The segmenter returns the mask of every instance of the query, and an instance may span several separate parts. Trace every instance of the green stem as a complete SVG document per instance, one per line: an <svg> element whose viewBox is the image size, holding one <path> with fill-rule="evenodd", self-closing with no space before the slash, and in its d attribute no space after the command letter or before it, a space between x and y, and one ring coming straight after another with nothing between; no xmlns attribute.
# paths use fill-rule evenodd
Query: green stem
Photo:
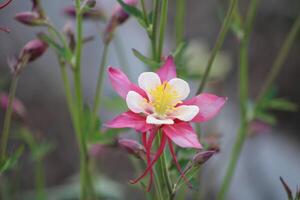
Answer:
<svg viewBox="0 0 300 200"><path fill-rule="evenodd" d="M7 109L5 115L4 124L1 141L1 149L0 159L0 163L4 163L6 158L6 154L7 146L9 135L11 124L11 119L13 111L13 102L15 97L18 81L19 77L18 75L14 75L12 79L12 81L9 92L9 100Z"/></svg>
<svg viewBox="0 0 300 200"><path fill-rule="evenodd" d="M186 0L177 0L176 3L176 17L175 21L176 31L175 29L176 35L176 46L178 46L182 41L183 43L184 37L184 33L185 27L184 29L185 20L186 4Z"/></svg>
<svg viewBox="0 0 300 200"><path fill-rule="evenodd" d="M300 29L300 13L294 23L292 28L285 40L282 47L279 52L277 57L276 58L269 74L258 96L257 101L257 105L259 105L267 92L270 88L274 81L278 75L282 67L284 62L286 59L290 49L293 44Z"/></svg>
<svg viewBox="0 0 300 200"><path fill-rule="evenodd" d="M239 81L240 89L239 87L240 99L240 113L241 121L237 139L234 145L230 159L230 162L228 167L222 184L221 189L217 197L218 200L224 200L229 189L236 167L243 145L246 139L247 134L250 120L248 116L248 92L249 88L248 75L248 52L249 46L250 36L259 1L260 0L252 0L247 14L244 31L245 33L242 39L240 47L240 60L239 77Z"/></svg>
<svg viewBox="0 0 300 200"><path fill-rule="evenodd" d="M44 160L40 159L38 160L37 160L35 172L36 173L35 177L36 179L37 199L40 200L45 200L46 198L46 194L44 189L45 187L45 183L44 170L43 161Z"/></svg>
<svg viewBox="0 0 300 200"><path fill-rule="evenodd" d="M235 9L238 3L238 0L231 0L230 3L226 16L223 22L222 27L220 31L211 55L206 66L203 78L197 91L197 95L198 94L202 92L204 88L206 83L209 76L210 70L211 72L212 65L218 52L222 46L224 42L225 37L230 27L233 17Z"/></svg>
<svg viewBox="0 0 300 200"><path fill-rule="evenodd" d="M157 61L160 61L162 54L164 43L165 29L167 24L168 6L168 0L162 0L162 7L160 21L159 38L158 44L157 57Z"/></svg>
<svg viewBox="0 0 300 200"><path fill-rule="evenodd" d="M154 8L152 23L153 21L153 26L152 30L151 39L152 55L155 60L158 57L156 56L157 52L156 48L157 46L157 25L158 21L159 7L159 0L154 0ZM157 60L160 61L160 60L161 59Z"/></svg>
<svg viewBox="0 0 300 200"><path fill-rule="evenodd" d="M147 12L144 0L141 0L142 9L144 17L145 22L147 27L149 26L148 15L147 17Z"/></svg>
<svg viewBox="0 0 300 200"><path fill-rule="evenodd" d="M171 197L172 191L172 184L168 174L167 165L165 157L165 151L164 151L156 164L155 169L156 174L155 179L157 179L157 183L159 188L161 188L161 198L159 199L165 200L163 199L168 199ZM162 132L160 131L158 131L155 140L155 145L156 149L158 149L161 143L161 136Z"/></svg>
<svg viewBox="0 0 300 200"><path fill-rule="evenodd" d="M89 199L95 199L94 190L89 168L89 161L87 149L87 143L85 135L83 133L82 117L83 111L83 104L81 82L81 69L82 35L82 19L81 2L80 0L76 0L76 33L77 37L75 53L75 64L73 73L74 79L75 90L76 108L75 124L77 131L77 137L79 145L80 155L80 166L81 198L82 200Z"/></svg>
<svg viewBox="0 0 300 200"><path fill-rule="evenodd" d="M94 101L93 112L93 118L95 122L97 115L97 114L99 110L100 103L102 91L103 86L102 88L104 77L104 72L107 58L109 45L105 43L104 48L102 55L100 67L98 76L96 89Z"/></svg>

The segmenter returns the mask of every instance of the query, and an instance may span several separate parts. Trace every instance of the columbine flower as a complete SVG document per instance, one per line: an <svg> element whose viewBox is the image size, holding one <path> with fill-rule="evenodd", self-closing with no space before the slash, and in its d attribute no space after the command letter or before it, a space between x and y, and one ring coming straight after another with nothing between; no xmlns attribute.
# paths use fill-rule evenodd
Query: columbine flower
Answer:
<svg viewBox="0 0 300 200"><path fill-rule="evenodd" d="M216 96L212 94L204 93L185 101L190 92L189 84L185 81L176 77L176 69L173 58L170 55L166 60L163 66L156 73L152 72L145 72L140 75L138 79L138 86L130 81L124 73L118 69L109 66L109 77L113 87L120 96L126 100L129 111L125 112L106 124L109 128L133 128L142 134L142 140L146 150L148 162L148 166L142 175L131 183L135 183L142 179L146 174L150 173L150 186L152 178L152 167L162 153L167 142L172 156L179 171L183 175L175 155L172 142L183 148L190 148L201 149L202 147L193 128L189 122L204 122L210 120L219 113L227 98ZM157 134L161 134L161 144L154 156L151 156L151 149L153 141ZM147 138L147 132L149 135Z"/></svg>

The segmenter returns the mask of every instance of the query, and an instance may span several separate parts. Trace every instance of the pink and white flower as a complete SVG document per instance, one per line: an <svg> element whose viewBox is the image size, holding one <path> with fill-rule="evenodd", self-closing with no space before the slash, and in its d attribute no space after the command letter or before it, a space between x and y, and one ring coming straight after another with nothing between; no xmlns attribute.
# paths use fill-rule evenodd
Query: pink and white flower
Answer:
<svg viewBox="0 0 300 200"><path fill-rule="evenodd" d="M132 83L122 71L116 68L110 67L108 68L109 77L113 87L120 96L125 99L129 110L106 124L107 127L114 128L132 128L142 133L142 140L145 147L148 159L148 166L144 173L139 178L131 183L135 183L142 179L148 173L150 173L150 184L152 179L152 168L155 163L163 151L166 144L168 144L174 160L180 172L181 170L176 158L172 144L172 142L183 148L190 148L201 149L202 147L199 141L196 133L189 122L205 122L216 116L226 102L226 98L206 93L201 94L190 99L186 100L190 93L190 88L188 83L184 79L177 78L176 69L173 58L169 55L164 64L156 73L152 72L145 72L141 74L138 79L138 85ZM161 144L154 157L150 157L152 144L157 134L161 134Z"/></svg>

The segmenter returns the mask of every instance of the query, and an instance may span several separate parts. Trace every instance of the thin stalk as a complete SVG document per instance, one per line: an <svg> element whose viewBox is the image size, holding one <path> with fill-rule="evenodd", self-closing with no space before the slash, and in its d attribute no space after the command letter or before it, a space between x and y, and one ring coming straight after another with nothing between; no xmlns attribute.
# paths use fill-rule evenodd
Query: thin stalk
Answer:
<svg viewBox="0 0 300 200"><path fill-rule="evenodd" d="M151 37L150 40L151 38L152 55L154 58L155 59L157 58L156 53L157 55L157 49L156 51L157 45L157 25L158 21L159 7L159 0L154 0L154 5L153 3L154 7L153 17L152 19L153 25ZM161 59L157 60L160 61L160 60Z"/></svg>
<svg viewBox="0 0 300 200"><path fill-rule="evenodd" d="M83 128L82 124L83 120L81 119L83 112L83 101L82 97L81 78L81 65L82 43L82 21L81 2L80 0L76 0L76 33L77 37L75 53L75 68L73 72L74 77L75 93L76 105L76 109L75 126L78 126L77 132L77 136L79 145L80 153L80 166L81 198L82 200L89 199L95 199L95 196L93 186L89 169L89 161L87 149L86 139L83 133L82 127Z"/></svg>
<svg viewBox="0 0 300 200"><path fill-rule="evenodd" d="M284 62L286 59L290 49L292 45L293 45L297 35L299 33L300 27L300 13L294 23L292 28L286 38L281 49L280 50L277 57L276 58L269 74L265 82L264 83L262 88L258 96L257 100L257 104L258 106L261 102L261 101L267 92L270 88L274 81L278 75L282 67Z"/></svg>
<svg viewBox="0 0 300 200"><path fill-rule="evenodd" d="M145 22L147 27L149 26L148 15L147 17L147 12L144 0L141 0L142 9Z"/></svg>
<svg viewBox="0 0 300 200"><path fill-rule="evenodd" d="M14 75L12 79L12 81L9 92L9 101L7 109L5 115L3 131L2 132L1 145L0 163L1 163L5 162L6 156L7 145L8 141L11 124L11 119L13 111L13 102L15 98L16 91L19 77L18 75Z"/></svg>
<svg viewBox="0 0 300 200"><path fill-rule="evenodd" d="M237 138L232 151L229 165L226 172L224 179L221 186L221 189L217 197L218 200L224 200L229 189L236 167L239 157L243 147L244 142L245 142L248 130L250 119L248 119L248 99L249 95L248 93L249 87L248 74L249 62L248 51L249 47L250 35L252 29L254 18L255 18L259 0L252 0L246 18L244 31L245 33L242 39L240 47L240 61L239 74L239 78L240 110L240 115L241 119L240 126Z"/></svg>
<svg viewBox="0 0 300 200"><path fill-rule="evenodd" d="M183 43L184 37L184 30L185 30L184 26L185 22L186 6L186 0L177 0L176 3L176 12L175 25L176 31L175 29L176 35L176 46L178 46L182 41Z"/></svg>
<svg viewBox="0 0 300 200"><path fill-rule="evenodd" d="M44 160L40 159L36 161L35 175L36 181L36 187L37 199L40 200L45 200L46 198L46 194L44 189L45 187L45 183L44 170L43 161Z"/></svg>
<svg viewBox="0 0 300 200"><path fill-rule="evenodd" d="M158 45L157 56L157 60L160 61L162 54L164 43L165 29L167 24L168 8L168 0L162 0L162 5L160 21L159 36Z"/></svg>
<svg viewBox="0 0 300 200"><path fill-rule="evenodd" d="M100 67L98 76L96 90L94 99L93 114L93 118L95 122L97 115L97 114L99 110L100 103L103 86L104 74L105 67L108 53L109 44L106 44L105 42L104 48L102 54Z"/></svg>
<svg viewBox="0 0 300 200"><path fill-rule="evenodd" d="M233 17L235 9L238 3L238 0L231 0L230 3L226 16L224 20L220 31L211 55L206 66L202 81L201 82L197 91L197 95L198 94L202 92L204 88L210 73L212 66L213 63L217 54L221 48L224 42L225 38L226 35L230 27Z"/></svg>
<svg viewBox="0 0 300 200"><path fill-rule="evenodd" d="M155 169L156 176L155 177L156 180L159 188L161 188L161 195L160 199L164 200L165 199L169 199L167 198L171 197L172 189L172 184L170 180L169 175L167 171L167 168L165 158L165 152L163 152L158 161L156 164ZM157 135L154 142L156 149L158 149L160 145L161 141L161 134L163 134L159 131L157 134Z"/></svg>

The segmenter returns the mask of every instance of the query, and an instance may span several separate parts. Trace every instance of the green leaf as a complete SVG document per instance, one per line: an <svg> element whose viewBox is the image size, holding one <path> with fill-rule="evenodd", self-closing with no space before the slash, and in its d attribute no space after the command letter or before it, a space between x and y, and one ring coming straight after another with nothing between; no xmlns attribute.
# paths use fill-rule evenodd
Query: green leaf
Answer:
<svg viewBox="0 0 300 200"><path fill-rule="evenodd" d="M145 21L144 20L143 15L141 11L135 7L127 4L125 3L121 0L117 0L122 7L125 11L127 13L137 18L138 19Z"/></svg>
<svg viewBox="0 0 300 200"><path fill-rule="evenodd" d="M136 57L142 62L148 66L151 66L149 67L156 69L154 68L158 68L161 64L145 56L135 49L132 49L133 52Z"/></svg>
<svg viewBox="0 0 300 200"><path fill-rule="evenodd" d="M106 145L110 145L115 143L117 137L121 130L122 129L108 129L107 131L103 132L97 132L91 137L90 138L90 142L95 144L98 143Z"/></svg>
<svg viewBox="0 0 300 200"><path fill-rule="evenodd" d="M188 46L186 42L181 42L177 47L176 49L172 54L176 61L177 60L181 60L183 57L185 51L187 47Z"/></svg>
<svg viewBox="0 0 300 200"><path fill-rule="evenodd" d="M50 37L47 34L41 33L39 34L38 35L39 39L40 39L47 43L50 47L54 49L59 56L63 58L67 61L70 61L72 56L67 49L66 49L58 44Z"/></svg>
<svg viewBox="0 0 300 200"><path fill-rule="evenodd" d="M255 114L255 118L256 118L266 123L273 125L277 123L277 119L271 114L266 112L260 112L262 111L258 112Z"/></svg>
<svg viewBox="0 0 300 200"><path fill-rule="evenodd" d="M20 147L11 155L10 156L10 157L5 160L4 163L1 164L0 169L0 174L2 174L2 173L15 167L19 159L23 152L24 148L22 145L21 147Z"/></svg>
<svg viewBox="0 0 300 200"><path fill-rule="evenodd" d="M279 99L274 99L269 102L268 106L270 109L286 111L292 111L294 112L298 110L298 105L294 103L282 98L277 98Z"/></svg>

